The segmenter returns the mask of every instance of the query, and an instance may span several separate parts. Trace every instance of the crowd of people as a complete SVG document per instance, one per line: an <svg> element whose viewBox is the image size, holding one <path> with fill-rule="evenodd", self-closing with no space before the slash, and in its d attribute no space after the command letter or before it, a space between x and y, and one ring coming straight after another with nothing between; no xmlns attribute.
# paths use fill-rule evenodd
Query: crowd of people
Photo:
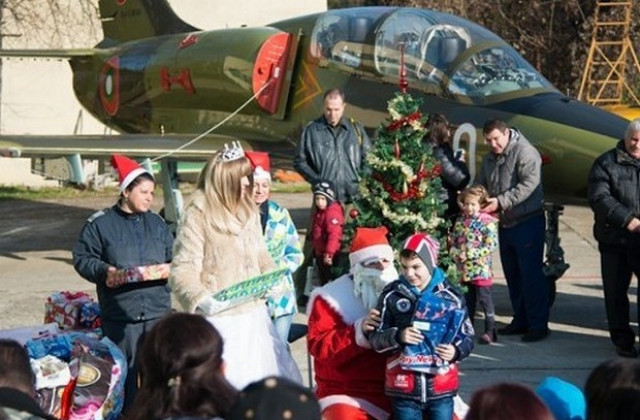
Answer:
<svg viewBox="0 0 640 420"><path fill-rule="evenodd" d="M293 164L312 186L314 200L306 259L290 212L270 198L271 180L269 155L245 150L237 142L226 146L207 161L183 214L175 238L161 217L150 210L155 186L153 174L125 156L113 155L112 164L121 179L116 204L89 217L73 250L73 266L82 277L96 285L104 334L120 348L128 361L123 415L133 420L190 419L413 419L450 420L464 415L454 409L460 382L459 363L471 354L475 344L493 344L502 335L520 335L523 342L536 342L548 338L549 309L547 283L543 271L545 224L540 155L520 131L497 119L487 121L482 130L488 149L476 179L472 181L463 156L451 149L451 124L438 113L429 118L425 139L440 164L448 242L439 244L429 232L417 232L405 238L400 249L391 248L386 227L357 227L351 243L345 245L342 237L345 218L359 194L358 184L370 141L361 124L345 115L346 100L343 92L333 88L324 95L324 114L304 129ZM635 245L640 243L640 120L634 120L618 145L595 161L590 175L588 196L595 215L594 233L599 245L609 334L618 354L624 357L599 365L573 400L577 417L563 417L554 411L570 386L551 379L536 391L507 381L477 390L471 400L466 419L630 419L640 412L640 365L630 322L628 292L632 274L640 277L640 264ZM315 390L305 388L289 347L290 328L298 309L295 276L306 265L314 263L320 282L309 296L307 345L315 374ZM0 410L21 410L41 418L48 418L33 402L33 377L26 375L10 387L13 370L29 370L14 343L0 341ZM497 328L492 293L492 253L498 247L514 317L505 327ZM452 259L459 279L449 279L438 261L444 246ZM480 305L484 327L475 335L476 306ZM18 391L17 407L5 402ZM172 312L171 293L182 309ZM347 262L348 271L334 275Z"/></svg>

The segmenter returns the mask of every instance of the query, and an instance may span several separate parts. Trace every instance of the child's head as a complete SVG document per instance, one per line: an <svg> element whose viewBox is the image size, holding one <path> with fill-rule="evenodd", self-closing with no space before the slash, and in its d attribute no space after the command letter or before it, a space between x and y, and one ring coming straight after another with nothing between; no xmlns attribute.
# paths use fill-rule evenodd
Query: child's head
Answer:
<svg viewBox="0 0 640 420"><path fill-rule="evenodd" d="M439 247L439 243L427 234L421 233L416 233L406 239L400 252L400 259L402 274L409 283L420 290L423 290L430 282L434 269L437 267Z"/></svg>
<svg viewBox="0 0 640 420"><path fill-rule="evenodd" d="M330 181L318 181L313 187L314 198L314 202L316 206L319 210L324 210L330 204L335 200L335 191L333 183Z"/></svg>
<svg viewBox="0 0 640 420"><path fill-rule="evenodd" d="M484 186L480 185L476 185L469 187L459 193L457 200L459 206L463 214L470 216L476 215L487 202L489 195Z"/></svg>

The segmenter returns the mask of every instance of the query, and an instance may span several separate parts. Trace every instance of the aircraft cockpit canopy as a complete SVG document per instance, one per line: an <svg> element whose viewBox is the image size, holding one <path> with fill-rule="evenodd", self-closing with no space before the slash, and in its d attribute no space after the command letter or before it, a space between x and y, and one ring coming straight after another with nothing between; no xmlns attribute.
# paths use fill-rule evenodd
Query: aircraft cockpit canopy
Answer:
<svg viewBox="0 0 640 420"><path fill-rule="evenodd" d="M404 65L408 80L426 92L450 94L466 101L485 102L500 98L503 94L525 90L530 94L532 89L542 92L556 91L556 89L507 43L489 30L457 16L426 9L412 8L365 7L352 9L335 9L322 14L317 20L311 36L311 55L318 59L355 69L369 67L381 76L397 80L400 72L401 48L404 48ZM363 52L374 61L362 62Z"/></svg>
<svg viewBox="0 0 640 420"><path fill-rule="evenodd" d="M387 8L371 7L370 8L348 9L339 9L326 12L317 21L311 36L311 55L320 59L325 59L355 68L360 67L365 40L374 23Z"/></svg>
<svg viewBox="0 0 640 420"><path fill-rule="evenodd" d="M510 46L492 32L471 22L452 15L424 9L399 9L387 17L380 25L376 32L374 54L375 70L384 75L398 77L400 68L401 54L401 45L404 45L404 55L405 69L408 79L425 83L427 91L443 89L453 94L469 97L472 101L523 89L533 89L554 90L556 89Z"/></svg>

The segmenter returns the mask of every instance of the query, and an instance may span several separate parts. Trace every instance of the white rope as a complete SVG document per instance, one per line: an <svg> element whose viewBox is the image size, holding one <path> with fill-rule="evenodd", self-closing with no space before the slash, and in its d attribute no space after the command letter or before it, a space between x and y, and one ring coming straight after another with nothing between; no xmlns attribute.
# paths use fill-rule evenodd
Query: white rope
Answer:
<svg viewBox="0 0 640 420"><path fill-rule="evenodd" d="M188 142L173 150L150 160L152 162L168 157L198 141L212 132L224 124L236 115L250 103L254 99L259 95L260 95L265 88L270 85L274 78L272 78L257 92L238 108L219 123L209 129Z"/></svg>

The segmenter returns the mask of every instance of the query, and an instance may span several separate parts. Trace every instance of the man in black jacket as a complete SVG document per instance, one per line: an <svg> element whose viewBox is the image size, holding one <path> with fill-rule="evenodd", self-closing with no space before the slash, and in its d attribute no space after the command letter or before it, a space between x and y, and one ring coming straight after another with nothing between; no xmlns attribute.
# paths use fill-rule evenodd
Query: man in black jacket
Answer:
<svg viewBox="0 0 640 420"><path fill-rule="evenodd" d="M345 105L345 94L339 89L335 88L327 91L324 95L323 115L306 126L299 141L293 165L309 184L315 185L320 181L331 181L335 188L335 199L343 205L345 220L348 216L352 208L351 204L358 195L359 172L362 168L366 152L371 148L371 142L361 124L350 118L344 117ZM305 261L295 274L295 287L299 293L305 289L305 275L308 267L311 263L312 250L309 241L305 241L303 252L305 256ZM346 252L343 248L336 258L337 261L346 261ZM306 305L306 297L300 295L299 305ZM333 265L341 266L340 262ZM310 232L311 221L308 228Z"/></svg>
<svg viewBox="0 0 640 420"><path fill-rule="evenodd" d="M313 121L306 126L301 136L293 164L297 171L312 185L322 180L328 180L334 183L336 190L336 200L343 204L350 204L358 194L359 171L361 170L365 155L371 144L369 139L361 124L350 118L344 117L345 105L345 94L340 90L335 88L325 92L323 116Z"/></svg>
<svg viewBox="0 0 640 420"><path fill-rule="evenodd" d="M624 138L616 146L599 157L593 164L589 176L588 199L595 216L594 235L598 242L601 259L601 272L610 337L616 348L618 355L625 357L637 357L638 353L635 346L635 334L630 325L628 290L633 273L640 279L640 118L629 122Z"/></svg>

